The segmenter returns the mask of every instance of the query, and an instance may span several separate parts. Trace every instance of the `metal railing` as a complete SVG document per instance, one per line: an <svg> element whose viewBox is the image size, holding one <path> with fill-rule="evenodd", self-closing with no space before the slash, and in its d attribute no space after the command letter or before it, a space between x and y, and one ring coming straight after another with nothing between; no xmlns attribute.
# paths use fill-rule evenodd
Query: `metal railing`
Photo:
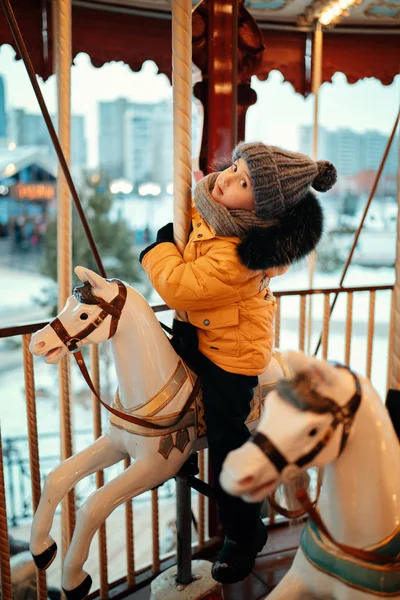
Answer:
<svg viewBox="0 0 400 600"><path fill-rule="evenodd" d="M393 285L346 288L342 287L316 290L305 289L275 293L277 304L275 331L275 347L306 350L307 309L309 300L313 298L313 330L311 340L312 353L321 335L320 357L342 360L370 379L383 397L388 385L391 346L390 339ZM29 458L17 452L7 432L2 430L4 477L7 494L16 494L23 498L18 509L11 503L6 505L9 527L16 524L20 516L27 517L34 511L40 496L41 483L48 469L46 459L39 456L39 443L42 439L36 416L36 406L34 366L29 350L30 334L47 324L41 322L0 329L0 338L22 336L22 343L27 413L23 418L27 418ZM90 572L99 590L91 596L105 598L119 597L150 580L166 566L170 566L174 559L174 553L164 558L160 550L160 538L165 530L160 530L160 518L164 515L159 503L163 493L157 489L146 494L151 495L151 532L147 536L148 547L147 564L137 559L141 551L135 544L135 531L139 524L135 520L132 500L125 505L125 516L121 522L126 535L125 550L126 556L124 574L116 573L110 567L111 556L107 552L107 544L112 543L112 534L104 528L100 538L97 562L97 573ZM207 552L213 541L208 539L205 515L206 509L204 498L196 494L197 518L197 542L193 548L194 556ZM12 483L11 465L20 470L21 479ZM46 587L42 577L38 598L45 599ZM331 316L330 299L338 293L339 299ZM169 309L164 304L152 308L158 313ZM7 549L2 547L2 562L8 562ZM206 479L203 454L200 477ZM32 485L32 495L26 493L29 478ZM122 559L119 555L120 567Z"/></svg>

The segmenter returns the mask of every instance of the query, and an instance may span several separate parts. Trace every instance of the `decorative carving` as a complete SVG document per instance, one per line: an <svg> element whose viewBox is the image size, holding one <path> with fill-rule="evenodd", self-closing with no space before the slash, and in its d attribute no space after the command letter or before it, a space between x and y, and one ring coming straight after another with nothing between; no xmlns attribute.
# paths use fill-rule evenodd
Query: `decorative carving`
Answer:
<svg viewBox="0 0 400 600"><path fill-rule="evenodd" d="M284 8L293 2L295 0L271 0L263 2L256 0L246 0L245 5L248 10L254 12L255 14L263 12L275 12Z"/></svg>
<svg viewBox="0 0 400 600"><path fill-rule="evenodd" d="M159 447L158 452L166 459L168 459L169 455L173 449L174 445L173 439L171 434L170 434L160 437L159 443Z"/></svg>
<svg viewBox="0 0 400 600"><path fill-rule="evenodd" d="M374 0L366 9L364 13L367 17L378 18L386 18L399 19L400 15L400 1L395 0L390 2L387 0Z"/></svg>
<svg viewBox="0 0 400 600"><path fill-rule="evenodd" d="M195 85L194 94L203 104L205 117L204 121L206 125L204 128L200 158L200 168L205 172L211 160L220 156L209 156L208 152L213 155L212 140L208 139L209 133L208 128L214 134L212 123L218 122L221 130L227 123L221 124L221 115L215 116L214 112L220 110L221 105L226 106L226 98L222 97L226 92L217 90L226 90L227 84L232 86L232 94L236 94L236 84L238 95L237 118L237 139L244 139L245 129L245 118L248 107L256 102L256 93L251 88L251 77L256 74L261 62L264 48L262 34L257 24L244 5L244 0L239 0L238 13L238 23L237 70L236 81L229 80L228 76L222 81L222 74L220 69L217 74L213 69L215 65L209 63L208 59L209 55L209 33L208 29L211 6L210 2L204 0L196 8L193 13L192 30L193 61L202 72L203 80ZM220 85L210 86L209 82L217 77ZM224 27L229 27L229 16L224 15ZM226 57L218 57L222 64L226 65ZM229 35L235 36L231 29L229 29ZM231 145L228 140L227 144L231 150ZM234 74L236 69L232 68ZM218 135L222 135L220 130Z"/></svg>
<svg viewBox="0 0 400 600"><path fill-rule="evenodd" d="M185 427L185 429L179 430L176 434L175 443L175 447L182 453L189 442L190 440L188 431Z"/></svg>
<svg viewBox="0 0 400 600"><path fill-rule="evenodd" d="M196 423L197 437L199 438L207 435L207 429L204 416L204 409L202 389L201 388L195 400L196 416Z"/></svg>

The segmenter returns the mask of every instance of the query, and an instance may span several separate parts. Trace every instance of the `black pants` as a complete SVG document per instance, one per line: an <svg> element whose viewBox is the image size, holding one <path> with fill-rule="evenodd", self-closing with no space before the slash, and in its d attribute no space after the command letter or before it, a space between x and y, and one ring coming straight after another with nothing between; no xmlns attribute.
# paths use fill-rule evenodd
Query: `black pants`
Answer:
<svg viewBox="0 0 400 600"><path fill-rule="evenodd" d="M254 389L258 382L258 377L230 373L222 369L201 354L200 369L202 378L203 398L210 460L215 480L215 488L220 520L228 537L242 543L248 542L252 532L256 531L260 515L260 503L248 503L239 498L228 494L220 487L219 478L224 460L229 452L242 446L249 438L250 434L245 422L250 410L250 403L253 397Z"/></svg>
<svg viewBox="0 0 400 600"><path fill-rule="evenodd" d="M250 542L252 532L256 531L260 515L261 503L247 503L237 497L232 496L223 491L219 483L219 478L224 460L229 452L242 446L249 438L250 434L245 422L250 410L250 405L259 377L230 373L217 366L197 350L197 334L195 329L191 324L174 321L172 344L177 352L202 378L203 398L210 460L215 480L215 488L220 520L229 538L245 544Z"/></svg>

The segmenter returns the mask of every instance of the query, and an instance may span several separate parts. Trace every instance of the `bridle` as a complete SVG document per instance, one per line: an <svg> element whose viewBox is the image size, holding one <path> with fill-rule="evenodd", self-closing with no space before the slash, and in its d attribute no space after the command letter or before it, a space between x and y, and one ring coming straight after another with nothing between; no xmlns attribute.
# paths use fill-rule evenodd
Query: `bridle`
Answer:
<svg viewBox="0 0 400 600"><path fill-rule="evenodd" d="M301 468L311 462L328 444L339 425L343 425L342 434L338 456L341 455L347 443L353 422L361 402L361 383L356 374L345 365L334 363L334 367L347 369L352 376L356 387L355 392L345 406L340 406L330 399L324 398L324 402L328 402L329 410L333 415L333 420L323 438L307 453L302 455L292 462L288 461L268 437L260 432L257 432L248 440L257 445L280 473L286 468ZM400 557L387 556L376 552L353 547L337 542L327 528L322 519L316 507L316 502L311 501L306 490L302 489L297 492L296 496L304 510L303 515L307 513L317 528L330 542L344 553L370 564L392 565L389 567L399 571ZM277 504L273 501L273 508L277 508Z"/></svg>
<svg viewBox="0 0 400 600"><path fill-rule="evenodd" d="M117 330L119 321L127 298L127 289L125 284L118 279L107 279L108 282L116 282L118 285L118 293L110 303L97 296L93 296L93 304L97 305L102 309L98 316L82 330L71 336L63 325L58 317L53 320L49 324L62 342L73 355L82 374L91 391L102 405L110 412L116 416L124 420L144 428L164 430L178 423L188 411L195 398L199 392L201 384L201 378L197 377L196 381L188 398L182 409L176 417L173 423L168 425L160 425L121 411L103 401L94 386L84 360L81 350L79 350L78 343L84 339L99 327L108 316L111 316L111 321L108 339L112 338L115 334ZM78 290L81 288L74 288L74 297L79 301L81 301Z"/></svg>
<svg viewBox="0 0 400 600"><path fill-rule="evenodd" d="M339 455L342 453L346 445L354 419L361 402L361 385L357 376L347 366L336 364L335 366L339 368L346 368L351 374L354 380L356 388L355 392L346 405L340 406L332 400L324 398L329 402L330 407L330 411L333 415L333 420L322 439L308 452L300 456L295 460L290 463L270 439L269 437L258 431L248 440L258 446L264 454L274 466L280 474L288 467L297 468L302 468L318 456L332 438L338 426L342 424L343 426Z"/></svg>
<svg viewBox="0 0 400 600"><path fill-rule="evenodd" d="M70 352L76 353L78 349L78 343L87 337L100 326L107 317L111 314L111 321L108 339L112 338L115 334L117 330L119 320L126 301L127 293L127 289L124 283L117 279L108 279L107 282L116 282L118 285L118 294L110 303L99 297L96 297L96 303L102 310L96 318L83 329L73 336L70 335L63 325L58 317L51 321L50 325L56 333L59 338ZM77 297L77 287L74 291L75 298L79 301Z"/></svg>

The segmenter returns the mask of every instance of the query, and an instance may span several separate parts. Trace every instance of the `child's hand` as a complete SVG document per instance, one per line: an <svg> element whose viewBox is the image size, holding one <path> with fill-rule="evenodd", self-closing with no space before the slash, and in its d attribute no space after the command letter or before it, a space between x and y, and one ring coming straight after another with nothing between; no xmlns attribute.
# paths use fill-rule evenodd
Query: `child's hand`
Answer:
<svg viewBox="0 0 400 600"><path fill-rule="evenodd" d="M170 242L174 243L173 223L171 222L170 222L158 230L156 238L156 242L160 243L165 242Z"/></svg>
<svg viewBox="0 0 400 600"><path fill-rule="evenodd" d="M171 222L159 229L156 237L156 241L145 248L140 254L139 258L139 262L142 263L143 259L147 252L148 252L156 246L161 243L166 242L170 242L174 243L173 228L173 223Z"/></svg>

